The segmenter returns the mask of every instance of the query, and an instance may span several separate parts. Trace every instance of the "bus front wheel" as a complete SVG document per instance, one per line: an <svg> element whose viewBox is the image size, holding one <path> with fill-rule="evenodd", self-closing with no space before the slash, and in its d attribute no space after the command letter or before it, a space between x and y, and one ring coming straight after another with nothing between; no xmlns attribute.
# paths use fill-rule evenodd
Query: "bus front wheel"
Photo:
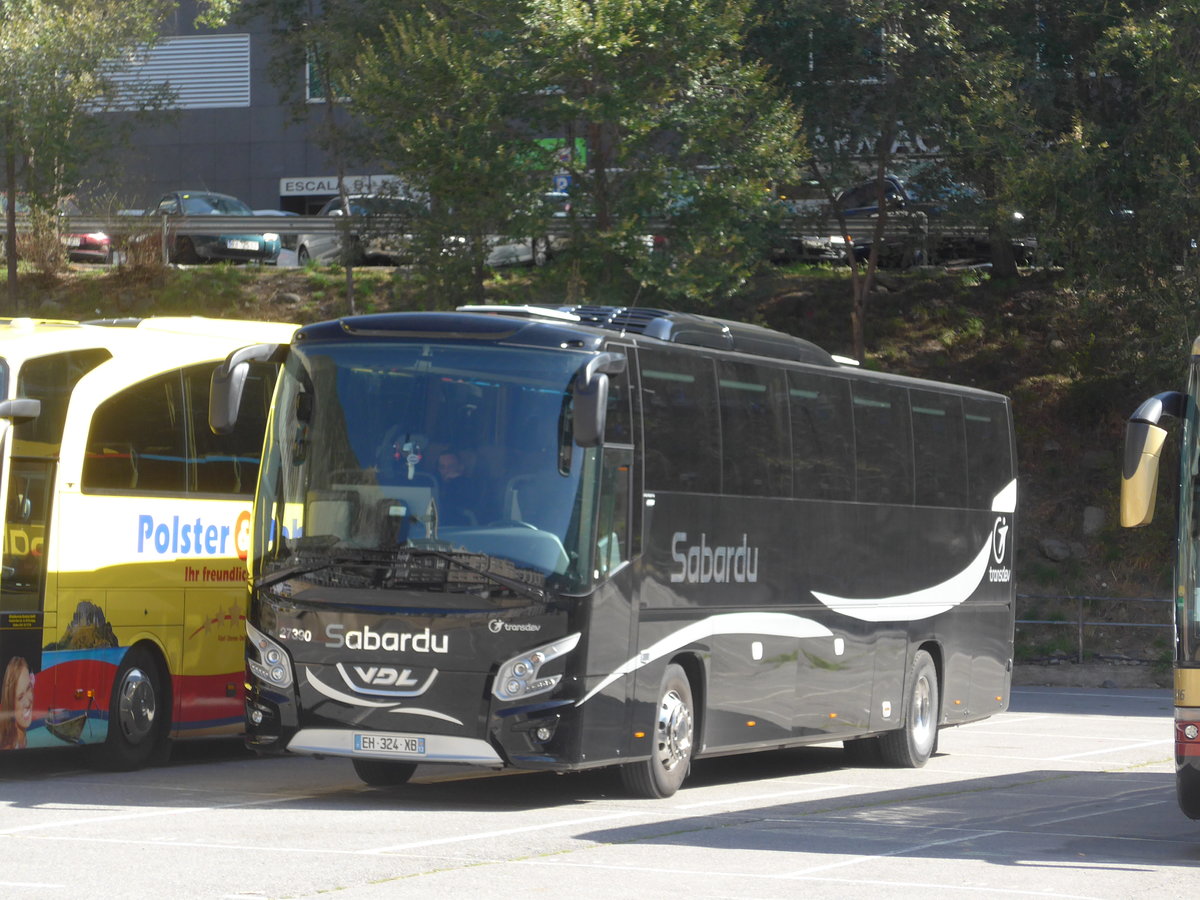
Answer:
<svg viewBox="0 0 1200 900"><path fill-rule="evenodd" d="M416 769L416 764L384 761L373 759L352 758L352 762L356 775L367 785L383 787L403 785L410 780Z"/></svg>
<svg viewBox="0 0 1200 900"><path fill-rule="evenodd" d="M694 744L694 719L692 691L684 670L678 664L670 664L664 673L655 718L650 759L624 765L619 769L625 788L636 796L651 798L664 798L675 794L689 773Z"/></svg>
<svg viewBox="0 0 1200 900"><path fill-rule="evenodd" d="M153 656L145 648L135 647L125 655L114 682L108 713L108 734L101 752L101 762L108 769L127 771L145 766L166 746L165 735L169 714L162 686L160 670Z"/></svg>
<svg viewBox="0 0 1200 900"><path fill-rule="evenodd" d="M896 767L915 768L923 767L936 748L939 708L939 690L936 669L928 651L918 650L914 656L909 675L909 691L905 706L902 727L879 736L879 747L885 764Z"/></svg>

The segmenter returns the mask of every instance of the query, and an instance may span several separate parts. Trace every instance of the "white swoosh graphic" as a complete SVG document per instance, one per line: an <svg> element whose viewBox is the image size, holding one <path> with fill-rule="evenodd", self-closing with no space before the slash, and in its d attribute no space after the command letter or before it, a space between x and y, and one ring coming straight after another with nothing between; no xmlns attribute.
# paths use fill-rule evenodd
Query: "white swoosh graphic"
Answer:
<svg viewBox="0 0 1200 900"><path fill-rule="evenodd" d="M698 640L721 634L757 634L801 638L832 636L832 632L824 626L810 619L783 613L732 613L713 616L690 624L668 635L628 660L607 676L575 705L580 706L593 696L623 676Z"/></svg>
<svg viewBox="0 0 1200 900"><path fill-rule="evenodd" d="M876 598L848 598L812 591L813 595L828 608L845 615L864 621L874 622L919 620L939 614L965 602L981 582L987 570L992 538L990 533L988 540L968 566L960 572L942 583L910 593ZM993 498L992 512L1015 513L1017 484L1015 478Z"/></svg>
<svg viewBox="0 0 1200 900"><path fill-rule="evenodd" d="M413 707L404 707L391 702L364 700L331 687L320 681L310 670L306 669L305 673L308 683L318 692L329 698L348 705L381 709L387 708L389 712L425 716L445 721L453 724L462 725L461 721L446 714L437 711Z"/></svg>

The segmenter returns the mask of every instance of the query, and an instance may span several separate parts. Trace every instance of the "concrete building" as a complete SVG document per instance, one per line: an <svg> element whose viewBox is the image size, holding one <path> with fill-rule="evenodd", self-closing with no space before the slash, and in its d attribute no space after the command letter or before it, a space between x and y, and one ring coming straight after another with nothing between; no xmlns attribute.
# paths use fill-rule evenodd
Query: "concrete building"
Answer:
<svg viewBox="0 0 1200 900"><path fill-rule="evenodd" d="M203 189L235 195L257 209L278 209L299 213L312 213L337 192L335 166L321 147L319 132L325 109L319 98L310 96L307 66L298 63L292 91L308 100L297 122L296 104L287 102L268 70L275 48L268 23L259 22L216 30L194 28L195 3L184 0L164 28L164 38L128 71L127 77L170 83L175 95L172 111L152 114L149 120L131 121L131 142L114 153L115 158L97 164L98 190L128 209L152 206L164 190ZM380 179L377 171L347 172L351 192L367 191Z"/></svg>

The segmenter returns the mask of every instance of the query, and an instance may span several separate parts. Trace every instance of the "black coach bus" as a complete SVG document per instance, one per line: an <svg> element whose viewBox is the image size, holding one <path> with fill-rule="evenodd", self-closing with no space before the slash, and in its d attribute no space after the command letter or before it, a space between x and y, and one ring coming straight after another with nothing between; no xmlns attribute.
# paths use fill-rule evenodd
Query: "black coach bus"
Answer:
<svg viewBox="0 0 1200 900"><path fill-rule="evenodd" d="M235 421L241 373L252 359L283 363L260 472L251 542L246 705L249 744L258 750L350 757L360 778L371 784L402 784L422 762L564 771L618 764L627 788L642 796L667 797L680 788L693 758L841 740L853 757L921 767L936 748L938 728L983 718L1007 708L1013 648L1016 481L1010 407L1003 395L860 370L800 339L755 326L654 309L586 307L469 307L458 312L366 315L306 326L289 345L249 347L232 355L214 378L213 428Z"/></svg>

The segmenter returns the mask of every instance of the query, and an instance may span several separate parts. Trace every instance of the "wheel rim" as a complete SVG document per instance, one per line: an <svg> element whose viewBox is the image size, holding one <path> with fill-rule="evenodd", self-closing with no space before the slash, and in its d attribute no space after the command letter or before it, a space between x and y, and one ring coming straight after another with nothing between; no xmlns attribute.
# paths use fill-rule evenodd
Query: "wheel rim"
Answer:
<svg viewBox="0 0 1200 900"><path fill-rule="evenodd" d="M670 772L676 769L690 758L692 742L692 716L690 708L677 691L671 690L664 695L660 704L656 728L657 759L665 771Z"/></svg>
<svg viewBox="0 0 1200 900"><path fill-rule="evenodd" d="M120 687L117 713L118 723L122 733L129 742L137 744L152 733L156 714L156 699L153 684L149 676L142 669L132 668L125 675Z"/></svg>
<svg viewBox="0 0 1200 900"><path fill-rule="evenodd" d="M932 742L934 724L933 691L930 680L927 675L922 675L916 683L912 700L912 732L915 740L919 746L923 747Z"/></svg>

